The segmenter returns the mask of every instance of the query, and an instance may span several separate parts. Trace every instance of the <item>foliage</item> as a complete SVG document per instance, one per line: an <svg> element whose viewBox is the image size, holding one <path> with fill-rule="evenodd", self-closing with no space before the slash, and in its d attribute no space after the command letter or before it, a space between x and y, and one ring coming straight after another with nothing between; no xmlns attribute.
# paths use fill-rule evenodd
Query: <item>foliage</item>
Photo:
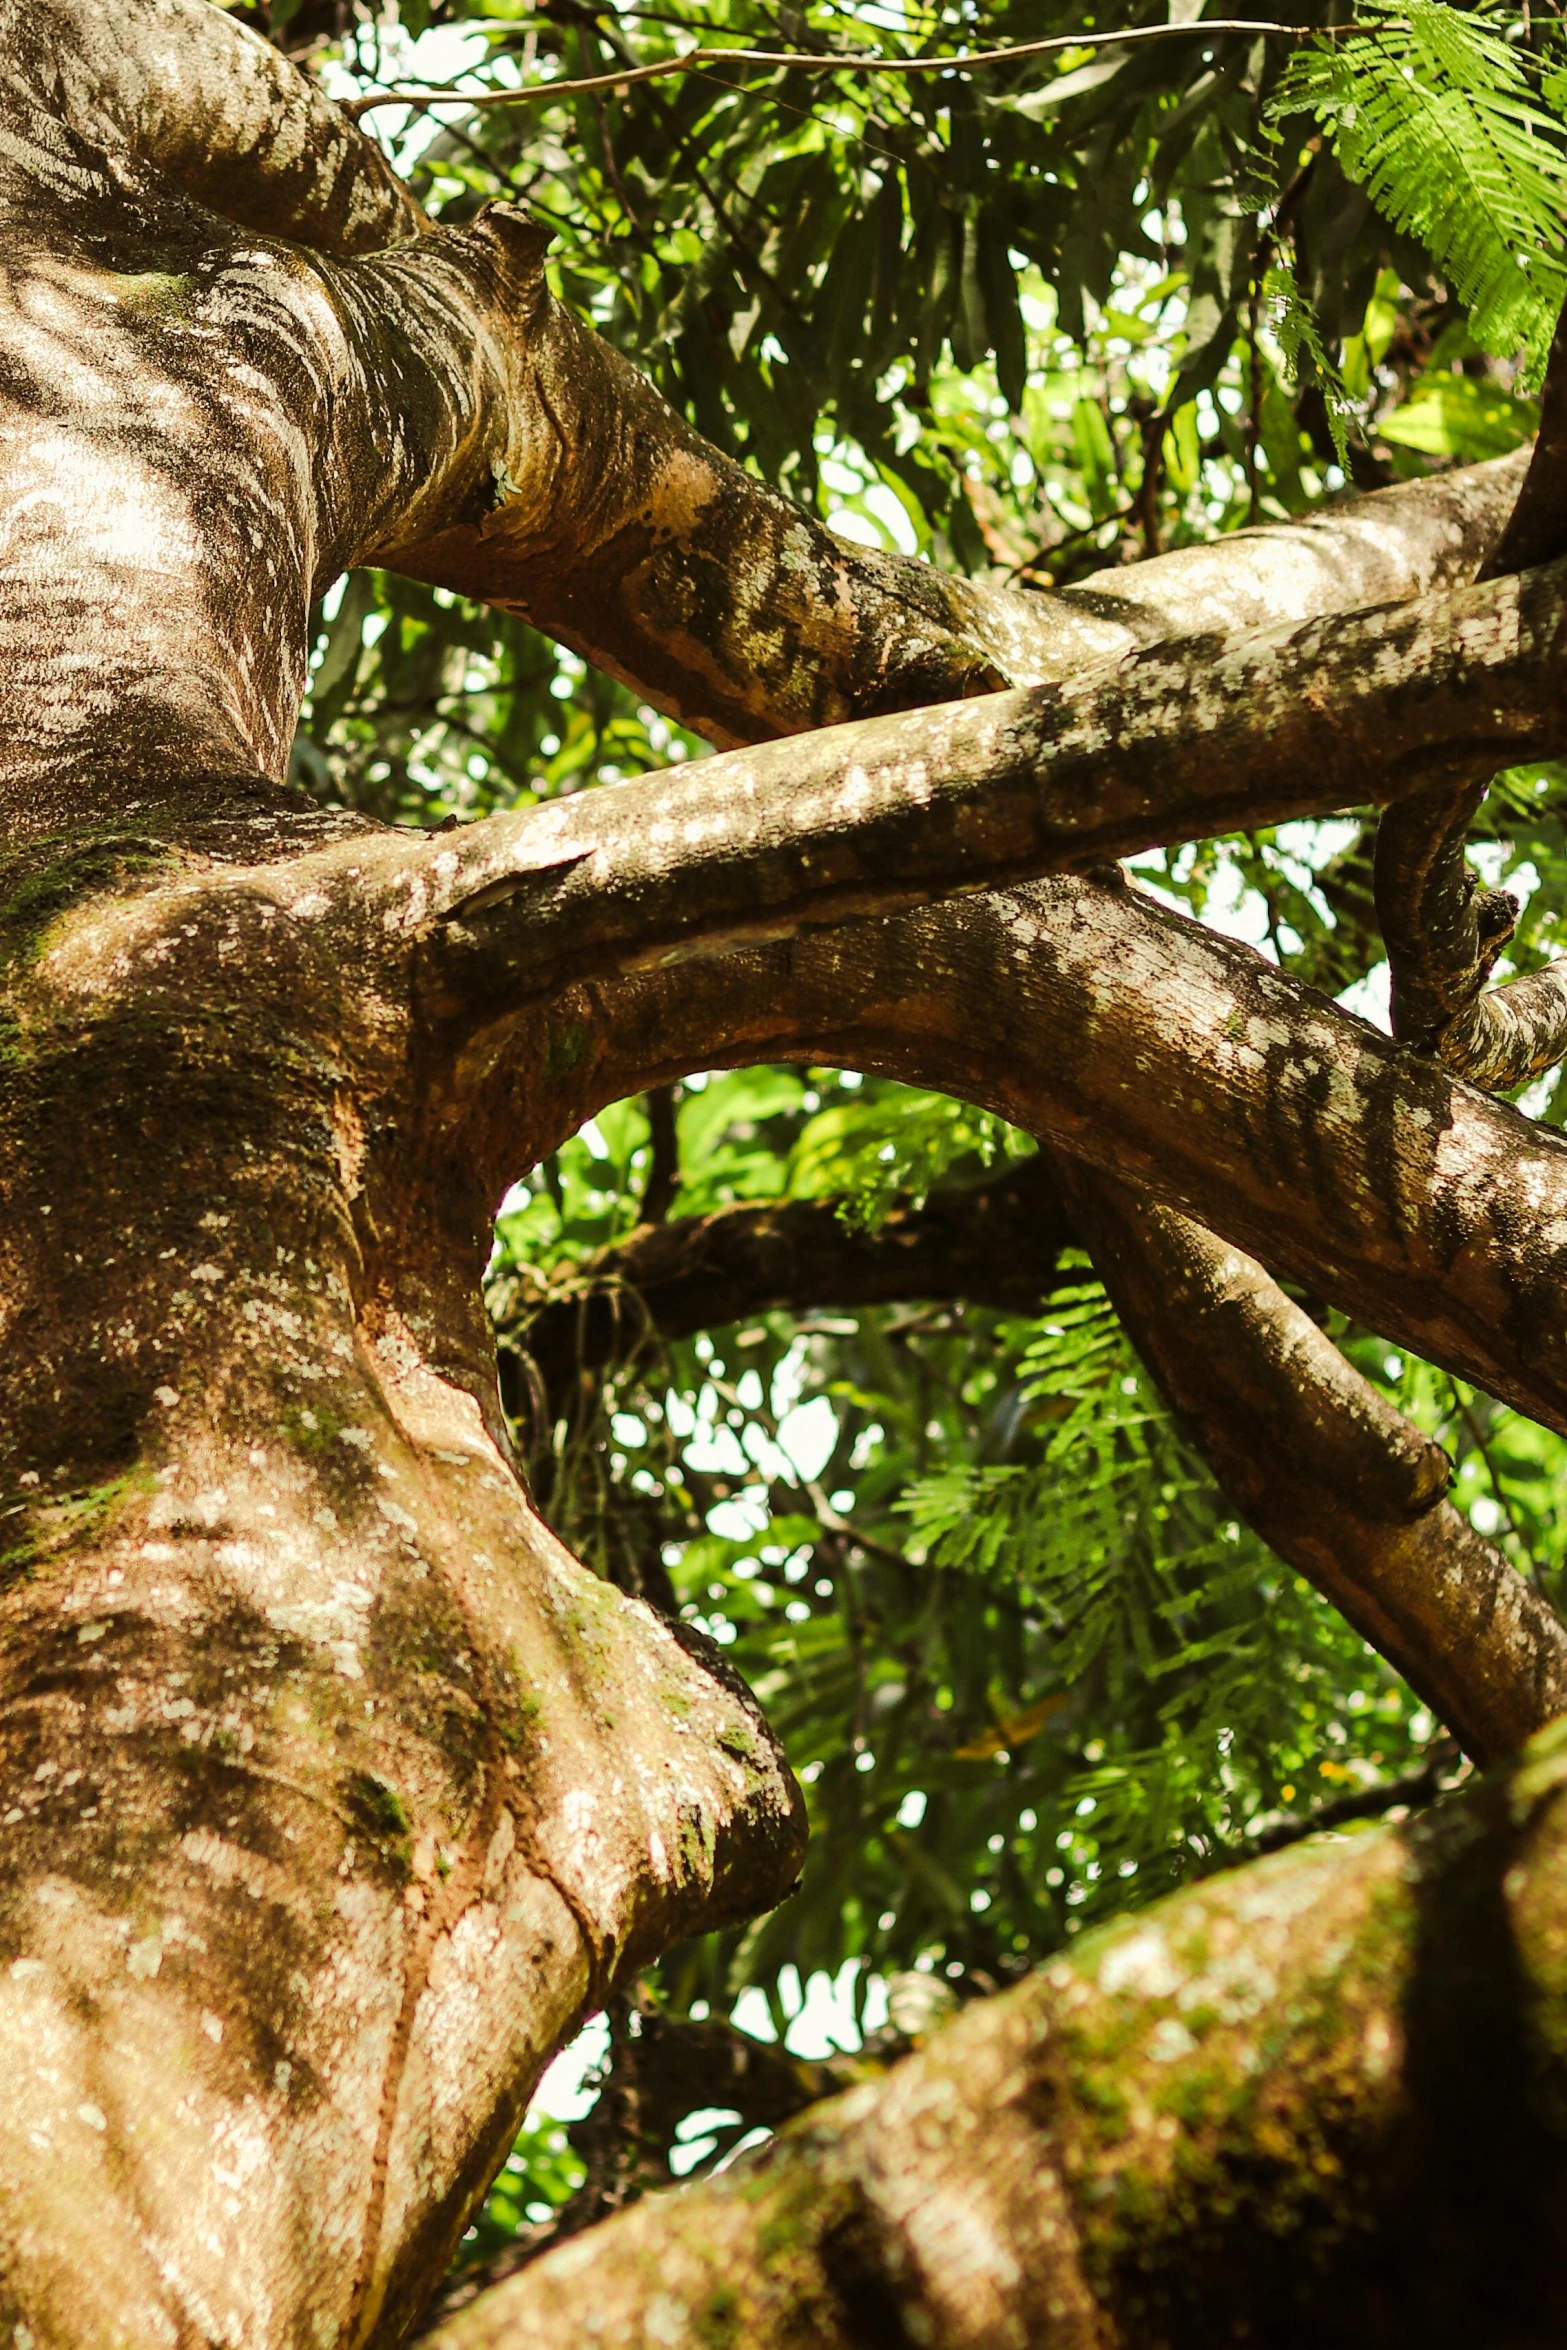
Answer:
<svg viewBox="0 0 1567 2350"><path fill-rule="evenodd" d="M464 2239L463 2266L479 2264L501 2250L525 2228L547 2222L582 2184L585 2166L572 2154L564 2127L546 2118L525 2122L473 2228Z"/></svg>
<svg viewBox="0 0 1567 2350"><path fill-rule="evenodd" d="M1368 33L1310 43L1287 69L1269 111L1276 119L1300 111L1316 118L1342 164L1394 225L1421 238L1468 312L1470 331L1481 348L1509 360L1522 351L1527 371L1540 374L1567 284L1559 253L1567 178L1559 123L1532 101L1531 63L1494 28L1437 0L1410 0L1406 12L1367 0Z"/></svg>
<svg viewBox="0 0 1567 2350"><path fill-rule="evenodd" d="M1082 29L1061 0L1000 0L991 8L664 0L652 11L521 0L276 0L245 11L339 88L414 77L491 89L671 55L689 41L952 59L908 80L747 67L526 106L368 116L431 209L457 221L500 194L527 201L554 228L556 283L718 443L857 539L1041 589L1132 557L1308 511L1336 492L1499 453L1534 429L1528 394L1561 293L1563 58L1554 26L1426 1L1360 9L1361 32L1302 42L1191 32L1137 46L1102 39L1165 18L1133 0L1095 8L1092 45L978 71L960 53ZM800 1894L755 1927L671 1953L648 1987L671 2014L699 2014L760 1992L783 2029L790 1969L924 1970L982 1990L1058 1947L1085 1922L1222 1861L1272 1818L1418 1765L1438 1727L1336 1614L1246 1532L1172 1427L1085 1269L1029 1323L956 1304L774 1315L649 1352L632 1309L623 1361L584 1380L552 1427L524 1431L540 1499L583 1556L625 1580L667 1571L683 1612L722 1641L761 1694L806 1783L815 1834ZM421 825L571 791L698 753L702 746L515 619L372 573L333 590L322 607L295 773L317 794ZM679 1216L738 1200L831 1196L862 1222L1032 1147L976 1110L843 1071L763 1068L690 1079L678 1092ZM1369 830L1354 810L1337 822L1234 835L1138 859L1145 882L1374 1017L1386 990L1369 894ZM1334 1316L1339 1343L1455 1457L1459 1504L1556 1598L1563 1592L1562 1442ZM646 1106L622 1103L523 1179L499 1222L495 1272L566 1275L636 1221L651 1156ZM1502 976L1554 956L1567 885L1567 772L1532 768L1498 779L1476 831L1475 862L1526 901ZM558 2145L521 2139L470 2254L567 2191ZM1567 1121L1567 1091L1552 1076L1524 1097L1530 1115Z"/></svg>

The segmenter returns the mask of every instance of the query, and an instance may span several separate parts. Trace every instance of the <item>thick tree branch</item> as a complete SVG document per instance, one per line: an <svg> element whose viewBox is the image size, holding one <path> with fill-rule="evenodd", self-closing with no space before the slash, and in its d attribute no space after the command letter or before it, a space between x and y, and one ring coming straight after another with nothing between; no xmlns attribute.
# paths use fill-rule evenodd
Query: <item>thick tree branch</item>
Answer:
<svg viewBox="0 0 1567 2350"><path fill-rule="evenodd" d="M729 2110L740 2118L715 2135L730 2145L755 2128L774 2131L803 2111L879 2072L908 2050L908 2037L885 2026L873 2051L811 2060L794 2057L781 2044L760 2042L721 2018L692 2021L651 2008L640 2012L638 2037L620 2039L614 2050L612 2079L587 2117L567 2132L577 2150L603 2130L602 2108L623 2069L628 2093L614 2119L623 2124L615 2150L632 2196L671 2183L670 2159L681 2123L698 2108ZM549 2221L523 2231L488 2261L447 2280L418 2319L412 2339L420 2341L584 2225L574 2208L589 2182Z"/></svg>
<svg viewBox="0 0 1567 2350"><path fill-rule="evenodd" d="M1567 724L1555 677L1567 643L1567 568L1554 566L1512 580L1227 642L1175 641L1089 672L1075 688L1044 687L859 722L479 823L410 859L385 916L424 928L429 1009L465 1023L583 977L692 955L1226 829L1329 811L1364 796L1368 771L1382 800L1418 787L1435 757L1499 763L1557 747Z"/></svg>
<svg viewBox="0 0 1567 2350"><path fill-rule="evenodd" d="M7 0L0 8L0 48L20 81L47 64L51 107L32 115L73 133L92 157L111 154L129 176L178 186L207 208L249 231L285 238L338 257L375 252L429 229L423 211L380 153L316 87L258 34L215 13L207 0L139 0L129 8L100 6L97 0ZM13 146L0 159L0 187L30 164Z"/></svg>
<svg viewBox="0 0 1567 2350"><path fill-rule="evenodd" d="M1389 1404L1256 1263L1186 1218L1058 1155L1055 1166L1068 1206L1133 1342L1226 1492L1270 1547L1307 1577L1407 1680L1480 1763L1500 1760L1567 1708L1567 1631L1547 1604L1444 1497L1452 1474L1448 1457Z"/></svg>
<svg viewBox="0 0 1567 2350"><path fill-rule="evenodd" d="M651 2198L477 2302L435 2337L442 2350L573 2350L591 2334L597 2350L702 2350L718 2341L756 2350L868 2350L914 2341L931 2350L1149 2350L1235 2339L1285 2347L1328 2339L1348 2350L1471 2350L1475 2343L1554 2341L1563 2280L1555 2188L1564 2162L1561 1973L1567 1762L1561 1732L1550 1732L1511 1775L1464 1791L1410 1825L1317 1839L1197 1886L1090 1938L1014 1991L978 2004L887 2077L802 2118L754 2160L697 2189Z"/></svg>
<svg viewBox="0 0 1567 2350"><path fill-rule="evenodd" d="M78 500L77 547L55 547L72 596L93 608L106 703L168 705L165 771L197 742L208 776L277 774L304 678L302 631L307 596L345 562L377 558L519 606L684 716L729 740L1079 671L1086 663L1194 626L1227 631L1314 610L1444 587L1489 544L1510 502L1515 461L1156 565L1053 598L985 590L851 549L716 457L542 288L539 231L503 205L472 227L415 236L419 221L366 143L268 48L198 0L171 0L107 26L79 0L30 14L15 2L18 122L48 115L55 42L85 91L101 66L114 101L75 127L94 164L63 208L89 230L127 173L141 176L154 211L177 186L223 211L222 175L257 174L244 225L282 227L327 254L403 237L400 253L361 261L222 251L209 213L171 218L158 232L189 256L194 287L229 270L198 350L157 334L156 357L190 410L189 446L169 451L169 403L158 408L158 462L170 468L166 535L202 538L228 588L165 563L155 581L105 569L102 499ZM83 443L80 479L137 472L154 434L116 408ZM12 153L16 217L61 199L46 156ZM10 658L21 708L57 700L37 633ZM260 498L270 541L312 557L276 578L239 557ZM224 469L218 450L276 442L270 478ZM78 796L114 748L95 734L71 764ZM40 738L28 782L62 773L62 744ZM99 331L100 288L75 288L84 339ZM256 675L244 653L262 635L280 641L273 663ZM213 364L243 320L244 371ZM23 544L6 550L11 575L34 584ZM198 136L172 93L199 95ZM193 535L191 506L212 506Z"/></svg>
<svg viewBox="0 0 1567 2350"><path fill-rule="evenodd" d="M498 463L506 494L494 510L422 540L405 527L375 553L388 566L518 611L720 745L754 741L965 694L1068 677L1090 663L1195 630L1229 634L1458 586L1470 577L1510 510L1524 460L1514 457L1114 572L1050 596L992 588L849 545L725 458L670 409L645 378L559 304L522 340L494 313L475 328L509 343L513 376Z"/></svg>
<svg viewBox="0 0 1567 2350"><path fill-rule="evenodd" d="M1058 1183L1044 1161L1035 1157L991 1183L933 1195L920 1209L900 1205L874 1230L846 1225L833 1200L748 1203L660 1225L645 1224L547 1287L521 1290L508 1301L498 1326L503 1395L515 1417L529 1411L529 1390L518 1357L530 1357L553 1407L578 1371L635 1354L646 1339L676 1339L777 1308L852 1307L925 1298L972 1302L1019 1314L1031 1313L1056 1282L1058 1258L1075 1238Z"/></svg>
<svg viewBox="0 0 1567 2350"><path fill-rule="evenodd" d="M354 178L359 141L276 53L201 0L107 12L54 0L37 10L0 5L0 201L8 225L0 285L9 399L36 429L6 433L0 518L0 814L11 842L134 814L143 833L197 807L217 821L290 808L281 784L308 666L308 602L395 515L406 522L493 497L487 420L502 403L492 346L474 331L474 309L508 309L521 337L542 293L541 241L471 232L406 241L370 258L327 259L206 208L224 195L195 169L206 131L242 142L208 160L242 178L258 150L250 211L333 242L410 236L404 211L377 210L376 177Z"/></svg>
<svg viewBox="0 0 1567 2350"><path fill-rule="evenodd" d="M74 0L29 13L14 3L20 120L46 114L56 49L86 111L75 132L109 178L69 199L84 220L127 171L163 195L175 184L251 229L281 230L328 255L408 239L398 261L300 263L297 247L259 305L293 347L287 411L313 479L266 485L273 526L285 516L315 553L314 576L257 580L272 634L342 562L378 558L519 607L719 738L739 739L1080 670L1086 662L1195 627L1223 630L1450 585L1489 545L1511 500L1516 460L1177 557L1051 598L986 590L851 549L713 455L638 377L543 292L535 227L503 206L472 228L416 235L422 220L365 140L266 45L197 0L168 0L112 23ZM208 771L277 773L304 673L294 645L273 676L246 673L238 640L252 604L192 583L188 611L164 574L158 615L117 576L111 588L142 651L142 676L104 674L145 705L148 643L187 737L197 703L208 704ZM229 504L253 512L258 484L227 481L206 451L256 440L256 415L215 417L206 366L181 488L209 477ZM21 154L18 217L50 181L46 159ZM90 498L80 517L83 549L104 537ZM227 623L209 661L192 660L220 611ZM361 457L372 446L390 457L373 480ZM38 773L57 767L59 745L39 746ZM141 447L112 451L122 470ZM48 701L20 676L24 700Z"/></svg>
<svg viewBox="0 0 1567 2350"><path fill-rule="evenodd" d="M862 1067L973 1100L1185 1212L1383 1333L1550 1425L1567 1429L1567 1341L1559 1306L1567 1270L1567 1143L1462 1084L1234 943L1126 889L1060 880L570 991L545 1014L502 1020L474 1040L460 1067L462 1107L497 1199L515 1175L518 1134L545 1151L606 1103L695 1068L786 1058Z"/></svg>

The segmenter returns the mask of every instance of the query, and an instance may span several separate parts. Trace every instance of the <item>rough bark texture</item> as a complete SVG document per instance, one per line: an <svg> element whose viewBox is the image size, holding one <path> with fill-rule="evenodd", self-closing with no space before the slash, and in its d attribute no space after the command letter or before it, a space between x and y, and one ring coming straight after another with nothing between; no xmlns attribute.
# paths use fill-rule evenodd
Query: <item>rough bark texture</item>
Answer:
<svg viewBox="0 0 1567 2350"><path fill-rule="evenodd" d="M802 2060L719 2019L700 2021L668 2015L648 2003L635 2016L638 2034L631 2038L629 2011L609 2012L611 2077L596 2104L565 2132L588 2173L581 2187L548 2219L527 2226L483 2263L455 2271L420 2317L412 2339L423 2343L459 2312L547 2251L648 2191L668 2185L681 2125L696 2109L727 2109L736 2117L716 2133L732 2145L756 2128L773 2130L820 2102L885 2071L910 2047L909 2036L886 2025L854 2054L836 2053L823 2060Z"/></svg>
<svg viewBox="0 0 1567 2350"><path fill-rule="evenodd" d="M539 352L548 405L520 409L506 448L508 491L493 513L422 541L406 529L376 553L390 567L517 610L721 745L760 740L928 701L1065 678L1091 664L1194 631L1237 633L1464 585L1494 542L1512 506L1525 461L1513 456L1445 481L1417 484L1270 531L1240 534L1218 549L1190 549L1047 596L999 592L851 546L754 481L675 416L639 375L557 303L541 319Z"/></svg>
<svg viewBox="0 0 1567 2350"><path fill-rule="evenodd" d="M1227 2342L1273 2350L1549 2350L1567 2322L1561 2210L1567 2175L1563 2083L1567 1761L1560 1732L1547 1733L1520 1767L1452 1800L1412 1827L1317 1839L1171 1898L1136 1920L1098 1932L1020 1988L972 2009L892 2074L802 2118L760 2154L703 2188L654 2198L526 2270L433 2337L446 2350L879 2350L1206 2350Z"/></svg>
<svg viewBox="0 0 1567 2350"><path fill-rule="evenodd" d="M430 921L427 1009L460 1025L598 973L683 960L749 939L770 937L1227 829L1410 792L1457 752L1495 766L1554 751L1566 727L1554 678L1567 646L1567 565L1488 585L1244 637L1229 645L1185 637L1087 670L1082 680L857 722L469 826L409 888L411 917Z"/></svg>
<svg viewBox="0 0 1567 2350"><path fill-rule="evenodd" d="M279 784L303 678L307 598L395 512L450 496L482 463L461 423L484 369L462 288L493 265L486 238L446 240L423 278L400 255L327 262L277 240L281 229L349 254L409 231L410 207L359 141L264 47L200 5L5 10L6 411L0 448L0 1165L2 1172L0 1799L8 1859L0 1905L0 2321L38 2344L345 2343L395 2337L438 2274L550 2050L621 1973L680 1933L776 1900L799 1864L798 1797L754 1706L720 1666L574 1564L539 1522L512 1470L477 1286L489 1235L482 1182L452 1151L412 1007L411 945L365 894L379 844L364 828L304 811Z"/></svg>
<svg viewBox="0 0 1567 2350"><path fill-rule="evenodd" d="M552 1147L604 1104L689 1067L788 1058L857 1066L958 1093L1164 1200L1371 1325L1555 1427L1567 1426L1567 1360L1557 1307L1567 1242L1567 1142L1447 1075L1234 942L1199 928L1133 889L1065 878L565 992L541 1021L496 1020L462 1056L480 1115L498 1127L526 1113Z"/></svg>
<svg viewBox="0 0 1567 2350"><path fill-rule="evenodd" d="M784 1894L800 1858L797 1794L747 1694L673 1629L585 1574L541 1524L511 1464L479 1288L493 1203L599 1101L725 1057L830 1056L961 1090L1124 1174L1559 1425L1567 1415L1559 1307L1567 1151L1219 941L1093 882L1061 881L831 932L816 927L1230 820L1333 806L1377 737L1409 791L1429 758L1518 755L1559 741L1560 580L1549 570L1462 590L1509 511L1520 463L1406 491L1050 601L966 588L854 554L720 466L549 295L538 230L502 207L467 228L430 230L366 144L272 52L202 0L0 0L0 1201L0 1824L0 2326L35 2348L391 2343L414 2321L548 2051L641 1955ZM374 557L514 602L724 741L853 718L850 730L430 842L309 810L280 782L305 676L309 601L343 566ZM1017 2198L1005 2098L995 2117L995 2190L1029 2247L1056 2190ZM849 2198L842 2272L888 2304ZM863 715L1004 684L1012 692L907 718ZM1383 2075L1345 2059L1350 2104L1375 2106Z"/></svg>
<svg viewBox="0 0 1567 2350"><path fill-rule="evenodd" d="M538 1522L510 1469L477 1287L486 1241L482 1202L417 1135L430 1122L373 953L320 955L295 864L221 870L161 847L136 891L71 904L82 862L12 861L6 923L5 1581L1 1769L8 1800L0 2023L9 2093L0 2120L0 2297L44 2341L293 2338L365 2337L438 2271L543 2059L626 1966L715 1915L743 1915L787 1889L800 1848L789 1778L744 1694L653 1617L577 1568Z"/></svg>

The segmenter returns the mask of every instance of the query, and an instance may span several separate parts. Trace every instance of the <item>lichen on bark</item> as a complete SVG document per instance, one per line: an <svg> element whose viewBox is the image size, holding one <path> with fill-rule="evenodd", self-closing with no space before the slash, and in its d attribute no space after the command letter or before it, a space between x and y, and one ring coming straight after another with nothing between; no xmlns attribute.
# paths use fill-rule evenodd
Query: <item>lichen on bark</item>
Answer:
<svg viewBox="0 0 1567 2350"><path fill-rule="evenodd" d="M1191 2350L1214 2343L1485 2346L1556 2340L1563 2278L1554 2213L1563 2171L1563 1838L1567 1833L1567 1740L1548 1731L1518 1764L1411 1825L1322 1838L1175 1895L1133 1920L1099 1930L1017 1989L974 2007L888 2076L816 2109L715 2182L654 2199L541 2260L431 2338L444 2350L548 2350L590 2337L605 2350L697 2350L711 2339L720 2295L747 2350L910 2343L927 2350L1095 2350L1108 2343Z"/></svg>
<svg viewBox="0 0 1567 2350"><path fill-rule="evenodd" d="M754 1701L698 1637L591 1577L543 1525L512 1459L480 1288L494 1209L511 1182L604 1099L727 1057L835 1057L970 1094L1123 1174L1560 1422L1563 1149L1216 941L1093 879L1028 879L1230 817L1332 805L1373 732L1398 754L1392 797L1459 736L1509 756L1559 741L1560 580L1552 569L1465 589L1517 486L1516 461L1040 599L855 554L711 453L551 293L539 228L512 207L437 230L320 94L204 0L0 0L5 409L0 438L0 1737L0 2326L44 2346L392 2343L414 2319L556 2043L648 1955L783 1897L801 1857L799 1793ZM817 2117L719 2192L627 2220L610 2250L564 2255L453 2338L499 2341L521 2307L576 2340L587 2259L604 2341L1102 2341L1107 2325L1180 2334L1194 2243L1265 2281L1303 2243L1302 2301L1360 2256L1349 2182L1395 2178L1407 2111L1502 2132L1514 2078L1555 2089L1555 1749L1429 1831L1325 1848L1199 1891L976 2016L886 2087ZM305 678L310 599L344 567L371 558L523 610L723 743L830 733L431 839L311 808L281 780ZM1493 1609L1516 1724L1555 1705L1545 1632L1519 1603ZM1450 2070L1456 2016L1507 2062Z"/></svg>

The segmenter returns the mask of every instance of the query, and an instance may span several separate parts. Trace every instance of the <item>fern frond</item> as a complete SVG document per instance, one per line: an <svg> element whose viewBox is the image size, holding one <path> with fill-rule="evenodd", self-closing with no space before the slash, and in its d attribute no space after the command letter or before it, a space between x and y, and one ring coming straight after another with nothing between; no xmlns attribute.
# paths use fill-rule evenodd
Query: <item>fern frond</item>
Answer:
<svg viewBox="0 0 1567 2350"><path fill-rule="evenodd" d="M1310 44L1291 62L1271 105L1274 120L1303 112L1314 116L1347 174L1358 182L1392 225L1422 241L1468 312L1474 340L1496 356L1522 355L1526 376L1539 378L1567 286L1562 244L1567 216L1567 163L1560 124L1536 102L1527 64L1488 24L1439 0L1414 0L1397 16L1379 0L1364 12L1382 19L1374 33Z"/></svg>
<svg viewBox="0 0 1567 2350"><path fill-rule="evenodd" d="M1357 414L1356 404L1322 342L1313 313L1289 273L1275 267L1265 272L1262 293L1292 383L1297 387L1315 381L1322 393L1329 427L1339 465L1348 470L1348 431Z"/></svg>

